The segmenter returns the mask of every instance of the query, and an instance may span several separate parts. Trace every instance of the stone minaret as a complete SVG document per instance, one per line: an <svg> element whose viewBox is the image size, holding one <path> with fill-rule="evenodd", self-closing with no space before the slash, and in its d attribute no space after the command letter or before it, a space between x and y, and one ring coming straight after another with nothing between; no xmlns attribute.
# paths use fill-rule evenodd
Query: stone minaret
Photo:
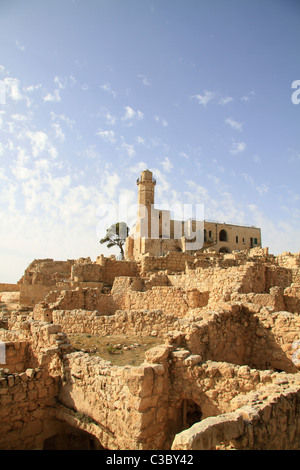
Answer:
<svg viewBox="0 0 300 470"><path fill-rule="evenodd" d="M154 205L154 190L156 182L151 171L145 169L137 180L138 190L138 199L137 228L143 238L144 237L151 238L151 210Z"/></svg>

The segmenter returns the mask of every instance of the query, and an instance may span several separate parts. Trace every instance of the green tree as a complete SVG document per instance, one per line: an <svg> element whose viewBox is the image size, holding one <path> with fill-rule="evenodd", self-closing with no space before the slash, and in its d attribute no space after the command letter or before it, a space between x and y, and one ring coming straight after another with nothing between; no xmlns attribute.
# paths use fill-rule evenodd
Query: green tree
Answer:
<svg viewBox="0 0 300 470"><path fill-rule="evenodd" d="M106 243L108 248L110 248L114 246L118 246L120 250L122 258L124 258L124 253L123 246L127 237L128 237L129 233L129 229L126 223L122 222L118 222L118 223L112 225L106 230L106 234L105 237L100 240L101 245L102 244Z"/></svg>

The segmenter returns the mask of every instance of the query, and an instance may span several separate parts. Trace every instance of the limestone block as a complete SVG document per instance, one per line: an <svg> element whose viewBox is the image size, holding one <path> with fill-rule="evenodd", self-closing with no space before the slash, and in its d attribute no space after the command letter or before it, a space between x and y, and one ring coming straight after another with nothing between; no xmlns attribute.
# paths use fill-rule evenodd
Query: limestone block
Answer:
<svg viewBox="0 0 300 470"><path fill-rule="evenodd" d="M147 362L155 364L158 363L163 363L168 358L170 350L167 346L158 346L153 348L152 348L145 352L145 357Z"/></svg>
<svg viewBox="0 0 300 470"><path fill-rule="evenodd" d="M207 418L200 422L195 424L188 429L176 435L172 445L172 450L180 450L178 449L187 450L209 450L213 448L218 444L222 442L227 442L237 438L243 433L244 423L242 415L234 412L208 418Z"/></svg>
<svg viewBox="0 0 300 470"><path fill-rule="evenodd" d="M152 367L142 366L140 367L132 368L129 375L127 379L127 385L130 391L134 396L138 396L143 398L151 395L153 387L153 372Z"/></svg>

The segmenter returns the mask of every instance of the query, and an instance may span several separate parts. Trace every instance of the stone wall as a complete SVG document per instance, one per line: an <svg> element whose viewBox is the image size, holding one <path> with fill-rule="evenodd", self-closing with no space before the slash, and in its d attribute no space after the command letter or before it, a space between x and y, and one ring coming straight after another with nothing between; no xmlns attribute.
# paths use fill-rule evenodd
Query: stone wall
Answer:
<svg viewBox="0 0 300 470"><path fill-rule="evenodd" d="M198 267L195 269L187 269L186 273L173 274L167 275L172 286L186 290L196 289L200 292L209 292L209 305L214 304L219 301L230 300L231 292L250 291L246 290L245 281L245 277L249 268L248 266L233 266L226 269L216 266L218 267Z"/></svg>
<svg viewBox="0 0 300 470"><path fill-rule="evenodd" d="M289 312L296 313L300 313L300 282L296 282L298 283L293 283L288 287L284 290L284 300L286 307L286 308Z"/></svg>
<svg viewBox="0 0 300 470"><path fill-rule="evenodd" d="M173 330L176 326L180 327L180 322L172 315L167 315L160 310L117 311L114 315L105 316L101 315L97 312L93 312L82 310L55 310L53 313L53 319L54 323L59 324L65 333L84 333L102 335L124 334L131 335L145 335L162 336L166 333Z"/></svg>
<svg viewBox="0 0 300 470"><path fill-rule="evenodd" d="M45 301L42 302L42 306L46 304L50 309L55 310L57 309L62 310L66 309L70 310L74 309L97 310L101 313L106 315L113 314L116 308L114 301L111 295L102 293L98 288L85 288L79 287L73 290L69 290L58 292L52 292L49 296L45 297ZM35 315L39 309L38 304L34 310Z"/></svg>
<svg viewBox="0 0 300 470"><path fill-rule="evenodd" d="M202 295L195 289L187 291L173 287L166 286L153 286L150 291L142 292L128 290L126 296L125 305L126 309L137 310L142 309L154 309L158 306L166 314L172 314L179 318L184 317L190 308L205 306L208 299Z"/></svg>
<svg viewBox="0 0 300 470"><path fill-rule="evenodd" d="M264 307L268 307L269 311L280 311L285 310L286 304L282 289L278 287L271 287L269 293L259 293L257 294L252 292L245 294L236 293L236 292L231 295L231 301L238 301L246 303L251 303L260 308ZM259 310L254 307L254 311Z"/></svg>
<svg viewBox="0 0 300 470"><path fill-rule="evenodd" d="M0 368L4 367L10 371L10 373L19 373L24 371L29 365L30 358L29 347L29 343L26 339L25 341L16 340L14 341L2 341L2 348L5 348L5 353L6 363L0 363Z"/></svg>
<svg viewBox="0 0 300 470"><path fill-rule="evenodd" d="M204 310L190 312L190 318L194 318L194 322L181 322L181 335L169 334L169 341L172 345L177 342L180 346L185 347L193 353L199 355L203 361L210 360L226 362L242 365L247 364L258 369L267 369L271 368L291 372L297 372L297 365L292 361L293 351L293 343L299 339L299 316L295 317L286 315L285 312L277 313L278 320L276 320L277 325L274 331L270 324L265 318L263 314L257 315L242 304L224 304L214 311ZM284 322L286 326L286 330L279 328Z"/></svg>
<svg viewBox="0 0 300 470"><path fill-rule="evenodd" d="M2 372L0 376L0 449L5 450L26 450L34 449L39 447L39 442L43 442L43 438L47 437L51 427L50 423L53 416L53 408L58 391L58 380L49 376L47 372L39 369L28 368L23 373L12 373L6 374Z"/></svg>
<svg viewBox="0 0 300 470"><path fill-rule="evenodd" d="M34 260L25 271L24 275L20 281L20 305L25 306L34 306L37 302L42 301L47 293L51 291L58 283L62 283L70 279L71 269L74 262L73 260L63 261L55 261L52 259L46 259L44 260Z"/></svg>
<svg viewBox="0 0 300 470"><path fill-rule="evenodd" d="M183 290L183 289L171 286L156 286L155 283L165 283L164 277L160 277L143 282L140 278L120 277L116 278L112 289L111 294L105 294L96 288L85 288L79 287L73 290L60 291L51 291L45 298L43 302L37 304L33 309L34 319L44 321L53 321L53 310L83 310L96 311L102 315L112 315L118 310L154 310L158 307L166 314L170 314L174 315L178 318L183 318L191 308L203 307L207 305L209 296L209 292L200 292L196 289Z"/></svg>
<svg viewBox="0 0 300 470"><path fill-rule="evenodd" d="M64 406L74 409L94 421L98 436L104 448L125 450L136 449L162 448L165 437L164 431L167 390L167 378L164 374L164 369L162 365L143 365L139 367L116 367L98 357L92 357L80 352L67 355L64 361L64 373L65 381L60 391L59 400Z"/></svg>
<svg viewBox="0 0 300 470"><path fill-rule="evenodd" d="M37 303L43 300L50 291L59 291L71 290L77 287L96 287L101 289L105 286L112 286L114 279L118 276L137 276L139 272L139 264L129 261L119 261L112 258L106 258L100 255L95 262L91 262L90 258L80 258L79 260L55 261L53 259L35 260L31 263L25 271L24 275L20 282L20 305L32 307Z"/></svg>
<svg viewBox="0 0 300 470"><path fill-rule="evenodd" d="M73 286L77 283L84 284L99 283L111 287L116 277L125 276L135 277L139 275L139 264L128 260L116 260L113 256L108 258L107 258L102 255L97 258L96 263L86 262L84 263L80 262L76 262L72 268L71 277Z"/></svg>
<svg viewBox="0 0 300 470"><path fill-rule="evenodd" d="M39 366L47 368L53 376L61 373L61 356L71 350L70 343L66 335L62 330L60 325L47 322L38 321L27 315L16 313L12 314L8 319L7 330L0 330L0 336L3 341L13 342L20 341L28 342L28 355L30 360L26 363L27 367L35 367Z"/></svg>
<svg viewBox="0 0 300 470"><path fill-rule="evenodd" d="M187 269L185 273L175 274L169 274L168 277L171 285L185 289L195 288L202 292L209 292L209 304L213 304L222 301L230 300L232 293L245 293L264 294L269 292L271 288L277 286L282 289L287 288L292 281L292 271L288 268L269 266L260 262L249 262L235 266L230 266L225 269L221 266L198 267L194 269Z"/></svg>
<svg viewBox="0 0 300 470"><path fill-rule="evenodd" d="M0 283L0 293L3 292L19 292L20 290L20 285L18 284L12 284Z"/></svg>
<svg viewBox="0 0 300 470"><path fill-rule="evenodd" d="M167 270L172 271L176 271L180 272L185 271L186 263L192 263L195 261L195 257L189 254L172 251L163 256L158 257L154 256L146 256L142 258L141 263L141 272L145 273L153 271L162 271Z"/></svg>
<svg viewBox="0 0 300 470"><path fill-rule="evenodd" d="M204 450L233 448L240 450L298 450L300 445L300 384L299 377L278 375L274 382L270 384L263 389L254 391L246 395L239 395L234 399L231 407L240 405L235 411L204 419L186 430L176 435L172 446L172 450Z"/></svg>

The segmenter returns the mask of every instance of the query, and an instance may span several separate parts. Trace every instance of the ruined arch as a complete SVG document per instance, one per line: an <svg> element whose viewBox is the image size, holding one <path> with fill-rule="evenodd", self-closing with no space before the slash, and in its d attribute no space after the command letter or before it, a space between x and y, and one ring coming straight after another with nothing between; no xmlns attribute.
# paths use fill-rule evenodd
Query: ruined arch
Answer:
<svg viewBox="0 0 300 470"><path fill-rule="evenodd" d="M65 422L62 422L57 425L56 433L45 439L43 443L43 450L105 450L98 438L86 431L75 426L73 426Z"/></svg>

